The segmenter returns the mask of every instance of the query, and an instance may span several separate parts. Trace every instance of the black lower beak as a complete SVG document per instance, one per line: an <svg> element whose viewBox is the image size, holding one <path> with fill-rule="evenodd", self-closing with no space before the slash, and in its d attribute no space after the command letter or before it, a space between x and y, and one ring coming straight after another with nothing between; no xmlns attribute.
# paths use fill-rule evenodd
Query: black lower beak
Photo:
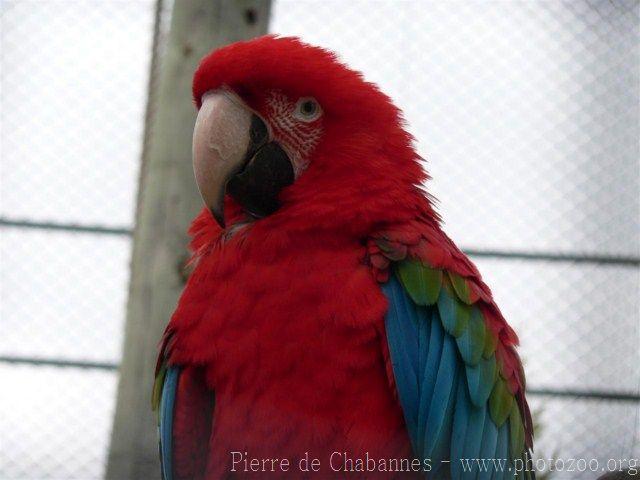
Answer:
<svg viewBox="0 0 640 480"><path fill-rule="evenodd" d="M210 210L219 225L225 229L224 208L224 194L229 192L229 185L233 179L244 171L258 151L268 140L268 130L266 125L262 119L255 114L252 114L249 132L249 143L242 164L225 179L225 185L220 197L216 203Z"/></svg>
<svg viewBox="0 0 640 480"><path fill-rule="evenodd" d="M246 212L257 218L262 218L276 211L281 206L277 196L283 188L293 183L295 177L292 164L286 153L278 143L270 142L259 148L248 162L243 170L231 178L227 184L226 191Z"/></svg>

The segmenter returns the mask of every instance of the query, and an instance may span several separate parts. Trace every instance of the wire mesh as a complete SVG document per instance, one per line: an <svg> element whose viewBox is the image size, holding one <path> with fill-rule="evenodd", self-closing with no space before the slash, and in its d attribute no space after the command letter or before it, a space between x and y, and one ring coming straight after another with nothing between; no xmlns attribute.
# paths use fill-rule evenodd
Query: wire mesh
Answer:
<svg viewBox="0 0 640 480"><path fill-rule="evenodd" d="M5 386L0 395L0 479L94 479L103 477L114 405L117 371L108 368L120 361L131 240L125 232L132 227L153 34L154 0L134 1L1 1L1 131L0 214L4 227L0 232L0 315L2 326L0 375ZM35 223L107 227L117 229L117 235L7 226L10 222L29 225ZM6 360L95 363L108 369L86 369L7 363Z"/></svg>
<svg viewBox="0 0 640 480"><path fill-rule="evenodd" d="M600 257L638 256L640 246L639 157L639 2L499 2L291 1L277 1L271 31L296 36L339 52L341 58L381 86L402 109L432 178L427 189L436 196L449 234L462 246L472 250ZM531 391L638 393L640 384L640 304L638 298L640 282L636 261L625 265L534 260L475 259L509 320L519 333ZM537 444L538 454L570 458L597 459L601 467L610 458L640 456L639 402L593 400L582 397L543 397L533 398L543 425ZM576 471L555 474L561 478L580 477Z"/></svg>
<svg viewBox="0 0 640 480"><path fill-rule="evenodd" d="M474 258L509 320L520 334L530 390L542 429L536 446L540 456L597 459L640 457L639 391L640 387L640 272L639 69L640 4L636 1L519 2L275 0L269 29L336 50L342 59L379 84L403 110L433 179L427 187L438 198L448 233L463 247L481 254ZM0 315L2 326L0 375L9 388L0 395L0 477L10 479L94 479L103 476L114 400L124 316L133 217L153 35L154 1L2 1L0 217ZM6 225L14 221L75 224L113 228L116 232L76 232ZM100 369L7 363L11 361L98 362ZM523 258L535 254L569 256L575 261ZM526 254L520 258L482 254L488 251ZM581 478L580 472L566 472L554 478ZM160 36L168 26L165 14Z"/></svg>
<svg viewBox="0 0 640 480"><path fill-rule="evenodd" d="M3 142L2 183L3 199L0 211L4 217L38 220L132 226L133 206L142 138L144 113L153 28L153 0L127 2L108 2L14 1L2 2L2 106Z"/></svg>
<svg viewBox="0 0 640 480"><path fill-rule="evenodd" d="M0 423L0 436L2 440L2 449L0 477L6 479L94 479L103 477L115 399L117 379L113 372L90 369L62 368L57 367L13 365L0 365L0 374L5 384L13 387L3 389L0 401L2 416Z"/></svg>
<svg viewBox="0 0 640 480"><path fill-rule="evenodd" d="M52 359L117 363L120 359L130 251L130 241L128 237L62 232L25 231L15 228L3 230L0 247L4 280L0 286L1 303L0 310L4 333L0 350L0 355Z"/></svg>

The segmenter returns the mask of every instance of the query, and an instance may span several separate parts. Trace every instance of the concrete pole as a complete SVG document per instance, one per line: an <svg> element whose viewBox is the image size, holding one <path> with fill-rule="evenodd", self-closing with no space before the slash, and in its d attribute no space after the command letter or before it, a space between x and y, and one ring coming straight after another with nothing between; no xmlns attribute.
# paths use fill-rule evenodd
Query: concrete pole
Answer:
<svg viewBox="0 0 640 480"><path fill-rule="evenodd" d="M187 227L201 206L191 167L191 138L196 113L191 98L191 79L199 60L213 48L266 33L270 10L270 0L175 0L168 39L159 63L158 81L150 81L149 104L145 132L145 141L132 254L131 275L123 354L120 370L116 409L106 475L109 480L132 480L160 478L155 415L150 411L150 398L158 342L184 285L183 263L186 258ZM155 21L159 24L161 18L159 5Z"/></svg>

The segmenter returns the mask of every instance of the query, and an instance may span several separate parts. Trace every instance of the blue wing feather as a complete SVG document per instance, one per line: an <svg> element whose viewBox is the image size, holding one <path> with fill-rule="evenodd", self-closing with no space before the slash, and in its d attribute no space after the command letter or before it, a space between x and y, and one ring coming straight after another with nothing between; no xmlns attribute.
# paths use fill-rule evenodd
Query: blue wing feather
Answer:
<svg viewBox="0 0 640 480"><path fill-rule="evenodd" d="M487 406L478 407L472 404L466 390L466 385L464 385L466 398L463 404L470 409L470 413L465 436L464 448L461 456L455 458L472 459L480 459L485 458L480 456L482 441L484 435L485 419L487 415ZM472 470L477 473L480 467L475 463Z"/></svg>
<svg viewBox="0 0 640 480"><path fill-rule="evenodd" d="M471 401L477 406L482 406L486 404L492 390L496 373L496 361L494 355L487 359L481 359L478 365L473 366L467 365L466 368L467 379Z"/></svg>
<svg viewBox="0 0 640 480"><path fill-rule="evenodd" d="M162 476L163 480L173 480L173 422L175 402L179 375L180 371L179 367L169 367L165 376L160 404L159 417L159 428L160 450Z"/></svg>
<svg viewBox="0 0 640 480"><path fill-rule="evenodd" d="M465 439L466 433L470 420L471 410L465 400L467 386L463 376L459 376L458 380L456 398L456 410L454 415L453 432L451 442L451 458L454 459L464 458L463 454L465 446ZM451 464L452 478L460 478L462 466L459 462L454 462Z"/></svg>
<svg viewBox="0 0 640 480"><path fill-rule="evenodd" d="M425 433L425 458L430 458L436 463L449 457L448 453L450 442L450 426L453 420L452 415L455 402L456 384L459 367L456 351L455 342L452 337L444 334L441 360L427 417Z"/></svg>
<svg viewBox="0 0 640 480"><path fill-rule="evenodd" d="M496 458L496 453L498 434L498 430L490 415L486 415L483 430L483 435L480 450L479 459L491 459ZM490 480L493 474L493 462L486 462L482 471L478 472L478 480Z"/></svg>
<svg viewBox="0 0 640 480"><path fill-rule="evenodd" d="M466 435L465 447L462 458L479 458L479 457L484 431L485 418L487 413L487 406L477 407L467 398L464 403L469 406L471 413Z"/></svg>
<svg viewBox="0 0 640 480"><path fill-rule="evenodd" d="M386 329L389 349L394 352L391 359L400 402L402 404L408 429L415 449L416 445L417 408L419 396L416 370L418 354L418 325L415 307L411 309L406 299L406 295L398 281L393 282L389 282L388 287L385 291L390 298Z"/></svg>
<svg viewBox="0 0 640 480"><path fill-rule="evenodd" d="M428 323L430 326L429 338L425 340L425 364L421 385L421 393L420 402L418 406L418 424L417 428L418 432L419 446L418 452L424 453L425 449L424 440L428 414L435 385L437 373L439 369L442 351L444 331L441 326L437 323L437 312L431 310L432 320Z"/></svg>
<svg viewBox="0 0 640 480"><path fill-rule="evenodd" d="M471 365L477 365L480 360L484 344L484 338L485 334L484 321L480 311L477 307L471 308L471 314L468 320L468 326L464 331L457 339L459 351L466 364ZM475 341L472 341L472 335L475 335ZM483 340L478 341L479 337Z"/></svg>
<svg viewBox="0 0 640 480"><path fill-rule="evenodd" d="M505 461L504 468L498 468L494 469L492 478L495 480L502 480L509 477L508 469L510 461L508 457L509 441L509 431L508 433L509 426L508 422L504 422L498 431L498 434L496 446L496 450L494 458L501 462Z"/></svg>

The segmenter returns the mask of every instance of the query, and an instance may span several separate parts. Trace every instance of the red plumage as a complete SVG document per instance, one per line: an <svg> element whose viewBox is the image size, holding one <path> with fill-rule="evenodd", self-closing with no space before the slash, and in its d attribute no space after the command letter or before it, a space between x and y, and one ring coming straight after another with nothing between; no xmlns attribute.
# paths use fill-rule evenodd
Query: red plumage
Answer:
<svg viewBox="0 0 640 480"><path fill-rule="evenodd" d="M371 240L385 238L399 257L414 256L470 279L475 294L482 300L489 326L499 337L498 356L512 392L522 398L521 365L514 349L518 339L503 319L477 269L441 230L439 219L421 185L427 179L397 107L373 85L337 61L332 53L291 39L269 36L225 47L204 58L194 77L193 92L197 107L204 92L223 86L233 89L256 111L265 114L265 92L279 90L291 98L313 95L323 107L323 135L304 173L280 194L281 209L228 235L218 227L208 210L203 210L191 226L194 269L169 325L162 349L170 364L196 368L182 391L200 403L207 393L192 386L201 371L208 390L215 390L215 418L206 450L207 478L217 478L229 471L232 451L247 451L251 457L289 458L293 465L306 453L321 459L323 474L331 473L329 461L332 452L348 451L354 459L367 453L376 458L412 458L411 448L390 372L384 327L387 302L378 284L388 276L389 255L383 256ZM189 417L176 415L176 436L203 438L209 434L189 424ZM194 452L177 450L176 476L183 479L192 468ZM239 207L226 198L227 226L244 217Z"/></svg>

